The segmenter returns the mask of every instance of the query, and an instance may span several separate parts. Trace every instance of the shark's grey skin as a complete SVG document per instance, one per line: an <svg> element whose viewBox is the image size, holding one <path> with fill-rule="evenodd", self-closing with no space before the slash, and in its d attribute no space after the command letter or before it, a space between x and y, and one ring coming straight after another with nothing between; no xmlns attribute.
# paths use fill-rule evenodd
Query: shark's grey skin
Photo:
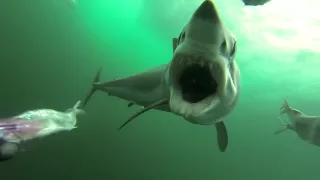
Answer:
<svg viewBox="0 0 320 180"><path fill-rule="evenodd" d="M290 106L286 100L285 99L283 105L280 110L280 114L285 114L289 117L290 122L285 121L280 118L279 118L281 122L282 120L283 126L284 127L275 132L275 134L278 134L285 131L289 129L295 131L298 136L301 139L309 143L320 147L320 116L310 116Z"/></svg>
<svg viewBox="0 0 320 180"><path fill-rule="evenodd" d="M246 7L247 6L260 6L265 4L270 1L272 0L242 0Z"/></svg>
<svg viewBox="0 0 320 180"><path fill-rule="evenodd" d="M120 79L107 82L100 82L99 77L101 72L101 68L94 79L93 87L91 91L84 101L84 106L96 90L104 91L110 95L115 96L130 102L128 108L134 104L145 107L143 109L131 117L122 127L136 117L146 111L152 109L156 109L173 113L182 117L186 120L194 124L205 125L215 125L217 130L218 145L221 151L225 151L228 144L228 137L227 130L223 122L223 118L231 112L237 103L240 91L240 72L234 59L236 54L236 40L222 22L212 1L206 0L200 5L182 31L179 38L173 38L173 58L169 63L147 71L142 73Z"/></svg>

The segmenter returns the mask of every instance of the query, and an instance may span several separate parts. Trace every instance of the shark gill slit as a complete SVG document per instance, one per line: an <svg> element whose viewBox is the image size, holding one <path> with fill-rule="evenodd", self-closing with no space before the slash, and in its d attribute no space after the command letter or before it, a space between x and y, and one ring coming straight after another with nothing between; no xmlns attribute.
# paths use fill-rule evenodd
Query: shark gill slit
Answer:
<svg viewBox="0 0 320 180"><path fill-rule="evenodd" d="M133 115L125 122L122 124L123 125L119 127L118 131L120 130L130 122L137 117L145 112L147 112L147 111L159 106L166 104L168 104L168 100L166 99L162 99L158 101L148 106L147 106L139 111L137 112Z"/></svg>

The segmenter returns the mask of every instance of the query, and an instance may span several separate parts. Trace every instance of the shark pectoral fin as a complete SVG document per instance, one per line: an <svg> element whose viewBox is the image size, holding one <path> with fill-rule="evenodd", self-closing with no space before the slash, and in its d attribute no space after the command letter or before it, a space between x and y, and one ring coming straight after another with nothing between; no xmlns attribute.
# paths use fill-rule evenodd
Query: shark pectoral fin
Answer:
<svg viewBox="0 0 320 180"><path fill-rule="evenodd" d="M173 38L172 41L173 48L173 52L174 54L176 47L177 49L178 43L178 38Z"/></svg>
<svg viewBox="0 0 320 180"><path fill-rule="evenodd" d="M95 91L99 90L98 89L95 85L96 82L97 84L100 80L100 77L102 69L102 67L100 67L97 72L91 85L92 87L90 91L83 102L82 107L83 108L88 102L91 98Z"/></svg>
<svg viewBox="0 0 320 180"><path fill-rule="evenodd" d="M148 106L137 112L133 115L124 123L123 124L118 130L118 131L121 130L121 129L135 118L147 111L154 108L168 103L169 102L165 99L161 99L163 100L160 100Z"/></svg>
<svg viewBox="0 0 320 180"><path fill-rule="evenodd" d="M215 125L217 133L217 135L218 145L221 152L225 152L227 148L228 144L228 135L226 127L224 123L225 122L218 122L220 123L216 123Z"/></svg>

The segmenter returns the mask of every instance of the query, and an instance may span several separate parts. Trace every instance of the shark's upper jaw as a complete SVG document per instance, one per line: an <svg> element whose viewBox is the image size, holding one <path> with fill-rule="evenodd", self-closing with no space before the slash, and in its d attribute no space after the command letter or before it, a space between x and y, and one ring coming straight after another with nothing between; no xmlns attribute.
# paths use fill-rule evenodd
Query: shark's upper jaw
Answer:
<svg viewBox="0 0 320 180"><path fill-rule="evenodd" d="M170 70L169 70L171 86L170 87L170 107L173 112L186 118L191 117L196 117L202 114L208 109L213 107L219 102L218 93L219 80L218 76L221 72L221 68L219 68L219 65L211 61L207 61L205 58L188 55L178 54L173 60L170 65Z"/></svg>

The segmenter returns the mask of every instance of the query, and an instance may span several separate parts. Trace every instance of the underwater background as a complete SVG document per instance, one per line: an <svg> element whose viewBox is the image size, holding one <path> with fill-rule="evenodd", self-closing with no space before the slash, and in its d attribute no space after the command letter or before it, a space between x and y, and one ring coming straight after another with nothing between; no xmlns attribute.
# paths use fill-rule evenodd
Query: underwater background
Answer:
<svg viewBox="0 0 320 180"><path fill-rule="evenodd" d="M128 117L141 108L137 106L127 108L127 102L100 92L95 94L85 109L87 114L79 118L77 129L38 140L27 145L25 152L20 153L11 160L0 164L0 176L2 180L40 179L51 180L58 179L123 180L257 180L319 180L320 148L309 144L299 139L292 130L278 135L272 134L283 125L278 120L279 110L285 97L290 105L310 115L319 115L320 63L320 0L273 0L262 7L244 7L241 0L214 0L222 19L237 38L238 49L236 60L241 70L242 86L240 100L234 111L225 120L229 135L229 146L225 154L218 151L215 127L190 124L181 118L168 113L153 110L144 114L120 132L116 130ZM169 62L172 56L172 38L178 36L180 32L202 0L162 0L158 1L142 0L77 0L74 5L68 0L0 0L0 111L1 117L9 117L30 109L43 108L51 108L63 111L73 106L78 100L82 100L89 91L94 76L99 67L103 67L103 80L110 80L140 72Z"/></svg>

